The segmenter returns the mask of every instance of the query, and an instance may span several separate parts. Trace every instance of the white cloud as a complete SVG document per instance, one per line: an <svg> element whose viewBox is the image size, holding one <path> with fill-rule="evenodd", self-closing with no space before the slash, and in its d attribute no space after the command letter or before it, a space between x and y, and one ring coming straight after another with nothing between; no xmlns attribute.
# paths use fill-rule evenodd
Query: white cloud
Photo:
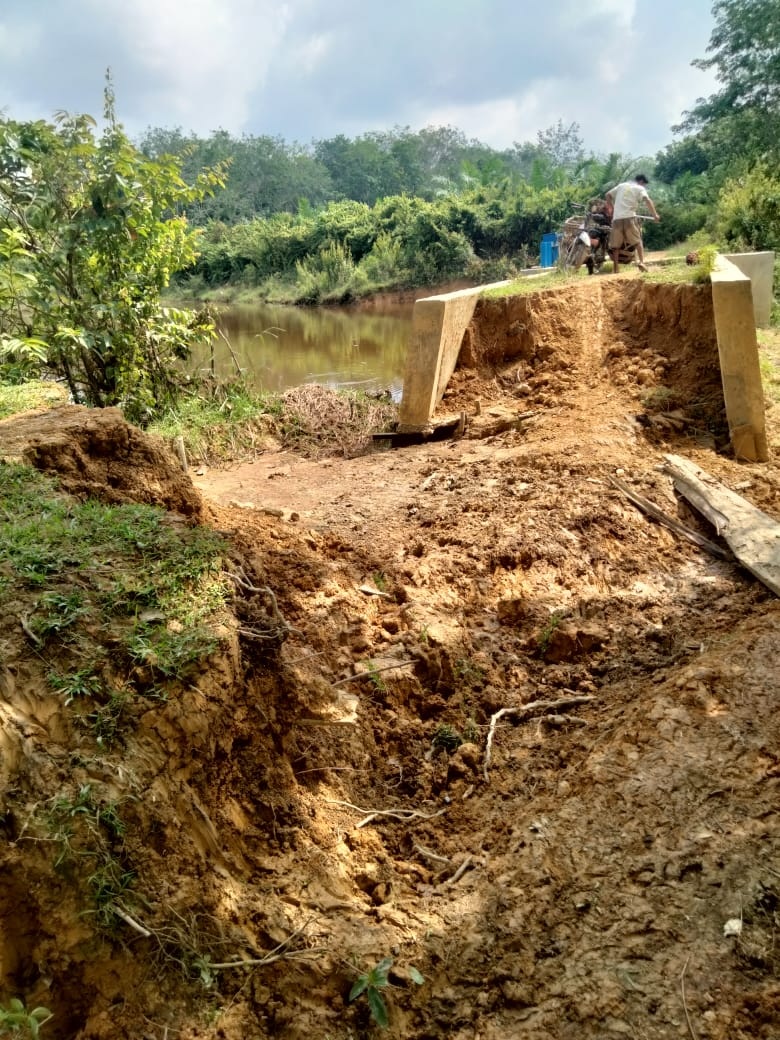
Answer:
<svg viewBox="0 0 780 1040"><path fill-rule="evenodd" d="M104 70L112 67L119 116L132 134L148 126L181 127L205 135L220 126L232 133L269 134L300 141L402 126L451 125L499 149L517 140L535 140L537 132L559 121L579 123L589 150L638 154L657 151L672 139L670 128L700 95L711 93L712 75L691 69L691 60L704 54L712 24L711 0L558 0L546 5L535 0L397 0L390 6L377 0L115 0L72 0L62 5L46 0L2 0L0 7L0 102L16 118L49 117L57 108L99 113Z"/></svg>

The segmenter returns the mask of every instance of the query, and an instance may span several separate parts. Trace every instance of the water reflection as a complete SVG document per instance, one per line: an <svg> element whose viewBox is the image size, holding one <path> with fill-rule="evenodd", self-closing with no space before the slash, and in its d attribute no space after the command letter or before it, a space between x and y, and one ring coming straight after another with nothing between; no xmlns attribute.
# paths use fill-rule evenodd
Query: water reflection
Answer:
<svg viewBox="0 0 780 1040"><path fill-rule="evenodd" d="M346 308L303 308L261 305L244 306L232 305L220 308L218 324L221 334L213 345L213 367L218 378L235 376L237 363L258 389L277 392L306 383L319 383L335 388L352 387L368 391L389 390L395 400L400 400L413 308L411 303L369 311ZM210 369L212 364L212 347L204 347L193 353L193 369Z"/></svg>

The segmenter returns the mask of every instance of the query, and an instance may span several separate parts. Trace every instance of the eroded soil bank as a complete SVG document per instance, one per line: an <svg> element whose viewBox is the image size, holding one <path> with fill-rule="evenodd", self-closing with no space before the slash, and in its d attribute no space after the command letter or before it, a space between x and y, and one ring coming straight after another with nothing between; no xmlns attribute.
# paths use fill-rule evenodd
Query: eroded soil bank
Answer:
<svg viewBox="0 0 780 1040"><path fill-rule="evenodd" d="M97 1040L120 1038L364 1037L376 1033L365 997L346 1001L355 978L390 956L389 1037L570 1040L591 1037L774 1039L780 1031L777 664L780 604L733 562L711 557L640 514L609 481L614 475L711 538L713 534L674 499L662 454L684 454L768 512L780 517L778 465L739 465L722 453L724 429L708 291L612 279L578 284L568 292L494 304L472 330L465 356L441 407L470 417L465 438L351 459L302 459L281 451L232 469L193 475L202 500L189 511L228 534L234 558L252 588L271 587L290 634L279 648L243 638L239 630L265 596L246 591L207 670L165 703L139 703L118 747L103 749L74 729L65 706L46 686L46 667L15 617L2 636L3 711L2 992L54 1010L43 1036ZM49 843L26 839L36 807L85 783L123 805L127 824L121 852L136 878L128 908L134 924L107 933L90 913L78 875L55 866ZM162 454L156 479L115 450L131 436L116 415L69 412L0 423L0 452L62 471L77 493L143 496L156 481L171 504L182 479ZM619 322L603 304L603 292L626 294ZM767 416L775 453L780 447L777 416ZM281 959L243 967L281 945ZM728 921L741 921L741 935L723 935ZM55 437L78 447L46 449Z"/></svg>

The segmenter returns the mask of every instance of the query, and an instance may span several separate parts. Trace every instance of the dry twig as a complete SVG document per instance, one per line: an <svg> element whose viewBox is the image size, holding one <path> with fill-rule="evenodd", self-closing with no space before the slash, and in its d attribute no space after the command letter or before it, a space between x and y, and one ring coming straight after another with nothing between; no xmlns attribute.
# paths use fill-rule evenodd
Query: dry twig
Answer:
<svg viewBox="0 0 780 1040"><path fill-rule="evenodd" d="M331 799L326 799L327 803L345 807L365 815L367 818L359 823L358 827L364 826L376 817L384 817L401 821L410 821L414 819L421 819L426 820L435 818L442 815L446 812L446 808L430 814L419 811L400 808L388 810L372 809L374 808L365 809L346 801Z"/></svg>
<svg viewBox="0 0 780 1040"><path fill-rule="evenodd" d="M332 688L338 686L351 682L373 677L373 676L382 672L399 669L416 662L412 659L407 659L390 665L379 667L370 667L366 672L359 672L336 681L331 684Z"/></svg>
<svg viewBox="0 0 780 1040"><path fill-rule="evenodd" d="M688 1009L685 992L685 976L690 958L690 953L685 962L680 978L681 992L683 1005L687 1024L692 1040L697 1040Z"/></svg>
<svg viewBox="0 0 780 1040"><path fill-rule="evenodd" d="M489 781L488 772L491 757L492 745L497 724L502 717L510 715L515 717L519 716L518 721L522 721L534 715L552 715L576 706L592 702L595 698L589 695L574 695L553 701L547 700L538 700L514 707L506 707L501 709L492 716L490 720L483 766L483 773L485 780Z"/></svg>

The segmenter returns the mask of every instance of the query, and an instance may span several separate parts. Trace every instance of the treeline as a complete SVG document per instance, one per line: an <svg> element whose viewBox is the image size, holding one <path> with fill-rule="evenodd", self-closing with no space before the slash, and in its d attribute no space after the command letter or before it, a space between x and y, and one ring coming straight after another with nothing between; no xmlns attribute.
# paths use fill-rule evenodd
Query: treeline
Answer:
<svg viewBox="0 0 780 1040"><path fill-rule="evenodd" d="M266 298L294 302L347 299L382 288L433 284L463 276L480 282L507 275L536 260L542 235L557 228L573 208L644 168L663 222L647 226L647 247L664 246L697 232L713 243L733 249L780 249L780 0L715 0L716 25L702 67L715 69L720 89L683 116L678 139L650 161L586 154L576 125L558 124L538 134L537 140L499 153L447 127L366 135L351 141L341 137L303 147L267 138L232 139L221 132L204 141L175 132L149 131L142 143L129 141L116 117L112 85L107 82L103 129L89 116L58 113L52 121L18 121L0 115L0 381L22 381L38 373L56 374L67 382L73 400L100 405L119 403L141 422L179 395L180 361L198 338L214 333L205 316L161 306L160 295L177 275L200 297L228 284Z"/></svg>
<svg viewBox="0 0 780 1040"><path fill-rule="evenodd" d="M195 295L206 295L225 284L267 299L294 302L343 299L384 288L431 284L461 277L477 280L508 275L537 260L542 234L556 230L573 209L641 169L651 177L651 192L662 213L662 223L645 227L647 248L662 248L696 233L728 248L759 249L780 247L780 183L775 172L780 154L780 7L777 0L717 0L713 8L716 22L706 55L692 64L715 70L721 88L684 115L675 141L651 159L586 152L577 124L556 124L538 133L536 142L517 142L509 149L495 150L451 127L402 128L350 138L339 136L304 146L269 137L233 137L221 130L204 140L177 130L150 129L139 145L149 158L175 155L187 180L215 164L228 163L225 189L189 207L188 220L203 229L200 259L183 276Z"/></svg>
<svg viewBox="0 0 780 1040"><path fill-rule="evenodd" d="M559 123L538 134L536 140L499 152L448 127L431 127L416 133L403 129L351 139L340 137L314 143L309 149L264 137L233 138L221 131L204 140L160 129L148 131L140 147L152 159L176 153L186 179L219 162L227 165L226 188L187 210L189 220L203 229L200 260L178 281L195 296L206 296L221 286L273 301L304 303L345 300L384 289L435 284L460 277L478 281L507 277L537 262L542 234L556 230L576 207L637 171L639 162L618 154L601 157L585 152L578 126ZM688 184L685 199L677 201L671 189L665 189L664 224L649 230L648 245L657 248L683 238L702 226L707 212L704 202L693 199ZM644 160L642 169L652 169L652 160Z"/></svg>

